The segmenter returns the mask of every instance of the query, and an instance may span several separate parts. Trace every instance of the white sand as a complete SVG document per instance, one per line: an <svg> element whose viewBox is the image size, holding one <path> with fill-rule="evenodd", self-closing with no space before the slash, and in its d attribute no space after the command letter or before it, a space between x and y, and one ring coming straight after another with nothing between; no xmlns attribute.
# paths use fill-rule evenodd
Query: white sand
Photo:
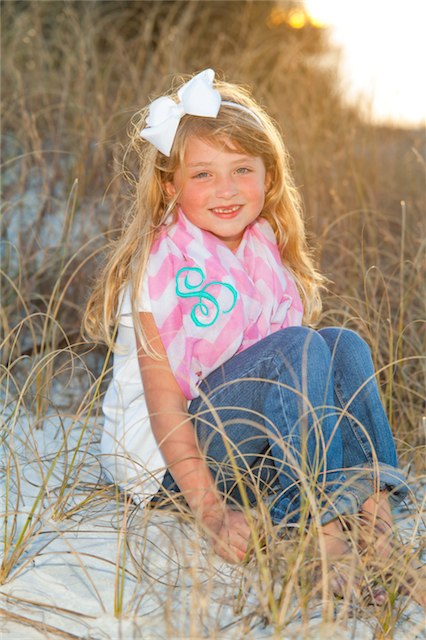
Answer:
<svg viewBox="0 0 426 640"><path fill-rule="evenodd" d="M284 635L274 635L274 629L258 617L260 590L253 585L262 584L255 566L233 567L212 558L205 543L190 524L181 524L174 515L148 512L115 500L113 494L95 497L94 491L100 480L99 433L93 421L85 428L66 419L61 426L58 417L47 420L42 430L30 430L31 417L21 415L14 425L11 418L8 424L13 433L7 440L15 455L10 457L11 475L2 479L2 513L18 511L15 543L24 527L40 489L44 483L43 499L34 511L31 526L35 529L23 546L24 551L14 564L6 581L0 588L1 608L9 614L0 621L0 636L11 640L68 637L97 639L118 638L128 639L181 638L321 638L358 639L377 637L377 621L372 610L353 611L347 621L321 623L321 603L312 603L312 616L303 623L296 608ZM401 612L394 637L398 640L425 638L423 614L419 607L400 598L397 606ZM57 504L62 480L69 473L65 510L69 517L62 519L55 518L54 509ZM397 515L407 537L413 534L414 519L406 508ZM127 508L127 545L123 543L123 514ZM82 435L82 441L74 467L70 470L76 445ZM120 553L127 572L117 571L117 558ZM336 607L337 621L342 615L342 604ZM119 591L123 594L121 606L116 603ZM122 611L121 617L113 615L116 608ZM7 524L9 532L13 521L10 515Z"/></svg>

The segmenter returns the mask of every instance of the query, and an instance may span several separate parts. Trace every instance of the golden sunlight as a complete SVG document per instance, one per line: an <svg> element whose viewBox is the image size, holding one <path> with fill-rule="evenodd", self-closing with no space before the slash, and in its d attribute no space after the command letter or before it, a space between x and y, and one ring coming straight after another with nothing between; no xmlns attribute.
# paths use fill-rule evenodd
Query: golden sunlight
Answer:
<svg viewBox="0 0 426 640"><path fill-rule="evenodd" d="M300 29L304 27L307 23L308 19L306 12L302 9L293 9L288 13L287 22L288 25L295 29Z"/></svg>
<svg viewBox="0 0 426 640"><path fill-rule="evenodd" d="M360 103L367 116L378 122L407 126L424 126L426 119L426 84L423 79L424 75L423 62L426 56L426 45L424 37L424 26L426 22L426 2L422 0L407 0L403 3L398 0L305 0L304 4L311 24L317 23L329 26L331 42L341 50L341 65L342 89L350 102Z"/></svg>
<svg viewBox="0 0 426 640"><path fill-rule="evenodd" d="M307 26L310 26L316 28L324 28L326 24L315 15L311 15L302 7L297 7L290 9L277 5L270 12L267 22L268 27L271 28L277 27L282 25L286 25L293 29L299 30Z"/></svg>

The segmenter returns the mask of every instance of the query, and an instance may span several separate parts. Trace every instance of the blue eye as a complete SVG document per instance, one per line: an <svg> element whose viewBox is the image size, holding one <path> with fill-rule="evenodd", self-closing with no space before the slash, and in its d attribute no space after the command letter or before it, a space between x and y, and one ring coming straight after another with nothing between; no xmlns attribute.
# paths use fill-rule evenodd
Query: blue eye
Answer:
<svg viewBox="0 0 426 640"><path fill-rule="evenodd" d="M200 179L208 177L208 172L200 172L193 176L194 179Z"/></svg>
<svg viewBox="0 0 426 640"><path fill-rule="evenodd" d="M237 173L244 174L250 173L252 171L249 168L245 167L241 167L237 169Z"/></svg>

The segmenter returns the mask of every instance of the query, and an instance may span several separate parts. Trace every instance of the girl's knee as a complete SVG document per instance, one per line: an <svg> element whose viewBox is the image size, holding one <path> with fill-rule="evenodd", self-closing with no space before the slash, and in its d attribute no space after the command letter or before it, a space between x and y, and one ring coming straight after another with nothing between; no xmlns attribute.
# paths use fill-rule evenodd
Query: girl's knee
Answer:
<svg viewBox="0 0 426 640"><path fill-rule="evenodd" d="M322 362L328 364L331 358L330 350L326 342L317 330L306 327L299 326L295 327L291 327L281 330L276 333L276 354L286 360L290 355L300 361L306 361L307 364L312 365Z"/></svg>
<svg viewBox="0 0 426 640"><path fill-rule="evenodd" d="M311 328L304 326L291 326L278 331L271 336L275 336L277 340L280 344L285 345L293 342L298 345L308 344L312 341L318 340L319 332Z"/></svg>
<svg viewBox="0 0 426 640"><path fill-rule="evenodd" d="M338 327L331 327L318 330L320 334L328 345L330 350L333 354L343 354L347 357L358 359L363 356L370 357L371 353L369 345L366 342L358 333L352 330Z"/></svg>

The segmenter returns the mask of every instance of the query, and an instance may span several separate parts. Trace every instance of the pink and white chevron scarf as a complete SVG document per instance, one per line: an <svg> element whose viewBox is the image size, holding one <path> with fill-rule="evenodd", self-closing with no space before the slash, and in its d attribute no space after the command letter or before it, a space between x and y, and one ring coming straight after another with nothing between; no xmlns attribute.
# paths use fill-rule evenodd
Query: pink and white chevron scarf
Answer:
<svg viewBox="0 0 426 640"><path fill-rule="evenodd" d="M268 222L261 218L247 227L237 251L233 253L226 245L212 234L194 226L180 210L176 223L164 226L154 242L147 268L149 294L154 318L167 353L171 368L186 398L191 399L200 395L197 388L203 378L234 355L281 328L301 324L303 309L301 300L293 278L282 264L273 230Z"/></svg>

